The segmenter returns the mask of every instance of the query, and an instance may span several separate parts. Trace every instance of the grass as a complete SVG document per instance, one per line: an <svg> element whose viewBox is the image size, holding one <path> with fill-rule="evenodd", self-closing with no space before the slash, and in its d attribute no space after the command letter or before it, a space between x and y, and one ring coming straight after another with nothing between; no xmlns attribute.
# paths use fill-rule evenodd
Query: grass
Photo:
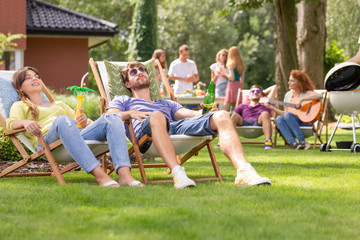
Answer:
<svg viewBox="0 0 360 240"><path fill-rule="evenodd" d="M322 152L318 150L298 151L287 149L264 150L262 146L245 145L244 149L248 160L261 175L269 177L273 181L273 186L245 187L233 185L236 172L230 163L221 153L219 149L214 149L223 178L223 182L207 182L197 183L197 187L192 189L175 190L171 183L149 184L144 188L123 187L119 189L110 189L80 183L94 182L93 177L82 172L74 172L63 175L69 184L62 186L58 185L56 179L47 177L17 178L8 178L0 179L0 239L121 239L360 239L360 183L360 164L359 155L344 151ZM212 176L212 169L204 149L199 156L185 164L189 177ZM339 131L336 135L337 139L348 140L352 139L351 132ZM159 169L149 169L149 178L165 178ZM138 170L134 169L133 174L136 178L141 179Z"/></svg>

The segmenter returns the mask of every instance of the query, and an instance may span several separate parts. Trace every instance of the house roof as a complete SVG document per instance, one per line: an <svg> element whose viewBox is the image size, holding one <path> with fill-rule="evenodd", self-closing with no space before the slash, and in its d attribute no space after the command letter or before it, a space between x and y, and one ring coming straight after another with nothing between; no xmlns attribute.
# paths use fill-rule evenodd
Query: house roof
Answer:
<svg viewBox="0 0 360 240"><path fill-rule="evenodd" d="M57 35L80 36L95 36L102 37L102 39L112 37L118 32L117 28L117 24L93 17L68 9L60 7L51 3L32 0L26 0L26 22L27 34L44 35Z"/></svg>

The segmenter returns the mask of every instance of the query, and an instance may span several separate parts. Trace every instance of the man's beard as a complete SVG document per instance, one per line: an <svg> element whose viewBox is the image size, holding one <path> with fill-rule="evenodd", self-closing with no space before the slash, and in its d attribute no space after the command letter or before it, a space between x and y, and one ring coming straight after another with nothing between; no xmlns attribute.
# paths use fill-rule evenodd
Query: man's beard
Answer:
<svg viewBox="0 0 360 240"><path fill-rule="evenodd" d="M134 90L138 90L145 89L150 87L150 82L146 81L148 82L143 82L139 83L139 82L136 83L131 85L131 88Z"/></svg>

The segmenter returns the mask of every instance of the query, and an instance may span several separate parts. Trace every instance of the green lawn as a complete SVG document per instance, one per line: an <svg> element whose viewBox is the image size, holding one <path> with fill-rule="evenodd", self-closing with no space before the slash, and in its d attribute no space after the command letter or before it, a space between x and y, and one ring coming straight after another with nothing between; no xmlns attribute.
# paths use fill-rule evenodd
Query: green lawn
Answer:
<svg viewBox="0 0 360 240"><path fill-rule="evenodd" d="M223 178L223 182L214 182L198 183L196 188L180 190L174 190L172 183L156 184L149 184L144 188L123 187L118 189L111 189L79 183L94 182L94 178L81 171L65 174L65 179L69 184L62 186L58 185L56 179L48 177L16 178L0 178L0 235L2 240L17 239L152 239L360 239L360 155L344 151L320 152L319 150L297 151L290 149L282 149L264 150L262 146L244 145L247 159L261 175L269 177L274 182L272 186L249 187L237 186L233 184L236 172L230 163L221 153L219 149L214 149ZM212 176L209 160L204 149L197 157L185 164L186 170L190 177L196 177L201 175ZM336 136L337 139L352 140L351 132L340 131ZM149 170L149 178L160 178L164 177L159 169ZM136 178L141 179L138 170L134 169L133 174Z"/></svg>

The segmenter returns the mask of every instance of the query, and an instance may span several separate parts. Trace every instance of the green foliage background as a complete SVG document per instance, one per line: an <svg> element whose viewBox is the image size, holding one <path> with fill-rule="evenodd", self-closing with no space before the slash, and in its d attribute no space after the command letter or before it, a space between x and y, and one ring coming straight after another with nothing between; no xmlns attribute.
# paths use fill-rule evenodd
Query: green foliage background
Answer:
<svg viewBox="0 0 360 240"><path fill-rule="evenodd" d="M145 61L151 58L153 53L153 50L157 48L157 7L156 0L139 0L135 7L132 25L131 28L131 33L129 38L128 61Z"/></svg>
<svg viewBox="0 0 360 240"><path fill-rule="evenodd" d="M197 64L201 81L206 82L210 81L210 71L209 67L215 60L215 53L222 48L228 48L235 45L239 47L247 67L245 87L255 83L266 87L275 83L275 12L274 1L268 0L245 1L235 0L220 1L214 0L157 0L157 35L158 47L166 50L168 66L178 55L178 47L186 42L190 48L190 59L194 60ZM128 45L132 22L133 13L137 0L104 0L100 1L86 0L44 0L66 8L113 22L118 24L119 33L107 43L101 45L90 50L90 56L95 59L122 60L128 59ZM326 21L327 33L327 51L333 51L332 42L337 39L337 48L344 51L340 54L345 58L352 56L356 53L359 47L357 43L360 33L357 23L360 17L360 2L352 0L328 0ZM147 50L151 53L155 48L155 44L152 48ZM223 14L225 9L228 14ZM334 61L329 59L324 62ZM326 56L332 58L331 54ZM89 86L93 87L94 83Z"/></svg>

